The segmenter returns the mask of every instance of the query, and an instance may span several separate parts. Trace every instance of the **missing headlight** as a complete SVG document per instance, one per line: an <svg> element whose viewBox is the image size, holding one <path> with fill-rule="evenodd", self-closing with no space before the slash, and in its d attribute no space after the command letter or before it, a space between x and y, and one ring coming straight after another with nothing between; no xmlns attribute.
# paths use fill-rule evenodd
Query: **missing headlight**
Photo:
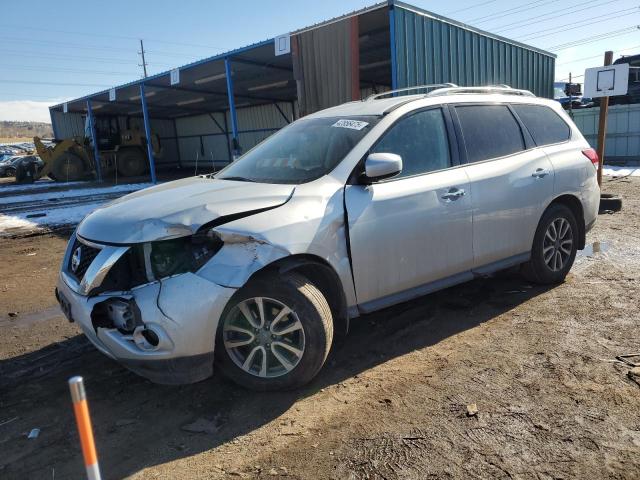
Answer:
<svg viewBox="0 0 640 480"><path fill-rule="evenodd" d="M218 235L211 230L207 232L198 233L192 236L180 238L172 240L160 241L151 243L150 261L153 273L156 278L161 278L190 271L195 272L200 268L219 251L223 244Z"/></svg>

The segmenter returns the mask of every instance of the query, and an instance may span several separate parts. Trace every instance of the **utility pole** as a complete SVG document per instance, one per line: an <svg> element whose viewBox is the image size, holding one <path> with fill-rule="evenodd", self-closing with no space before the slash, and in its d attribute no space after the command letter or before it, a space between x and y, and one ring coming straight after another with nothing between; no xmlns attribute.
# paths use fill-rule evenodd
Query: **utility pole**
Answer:
<svg viewBox="0 0 640 480"><path fill-rule="evenodd" d="M605 139L607 124L607 118L609 102L609 97L605 96L605 97L600 98L599 125L598 129L597 146L597 152L599 160L597 176L598 185L601 185L604 160L605 143ZM604 66L612 65L613 55L613 51L606 51L604 58Z"/></svg>
<svg viewBox="0 0 640 480"><path fill-rule="evenodd" d="M144 78L147 78L147 64L145 58L145 52L144 48L143 41L141 38L140 41L141 51L138 53L140 54L142 58L142 63L143 64L139 65L143 67L144 74Z"/></svg>
<svg viewBox="0 0 640 480"><path fill-rule="evenodd" d="M569 76L569 114L572 119L573 119L573 110L572 106L573 100L573 96L572 89L573 91L572 82L572 74L570 71Z"/></svg>

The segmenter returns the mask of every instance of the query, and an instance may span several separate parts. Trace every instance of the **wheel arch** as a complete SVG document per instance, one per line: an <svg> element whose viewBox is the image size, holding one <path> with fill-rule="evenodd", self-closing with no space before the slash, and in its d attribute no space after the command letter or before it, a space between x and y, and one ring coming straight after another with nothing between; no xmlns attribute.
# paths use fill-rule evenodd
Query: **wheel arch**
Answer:
<svg viewBox="0 0 640 480"><path fill-rule="evenodd" d="M578 242L577 249L580 250L584 249L586 241L586 231L583 205L579 198L571 194L564 194L557 197L549 204L545 210L545 212L552 206L558 204L568 207L574 215L578 226Z"/></svg>
<svg viewBox="0 0 640 480"><path fill-rule="evenodd" d="M320 257L310 254L296 254L279 259L267 265L253 274L246 283L257 277L274 273L281 274L289 272L295 272L304 276L320 290L329 304L332 314L335 332L345 336L349 328L349 319L347 301L343 286L339 276L332 266L325 260Z"/></svg>

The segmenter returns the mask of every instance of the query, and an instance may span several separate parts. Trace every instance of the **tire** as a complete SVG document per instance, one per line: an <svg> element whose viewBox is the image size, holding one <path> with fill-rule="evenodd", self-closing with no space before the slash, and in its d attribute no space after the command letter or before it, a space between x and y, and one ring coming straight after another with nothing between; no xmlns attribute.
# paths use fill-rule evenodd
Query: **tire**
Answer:
<svg viewBox="0 0 640 480"><path fill-rule="evenodd" d="M550 206L545 212L540 221L535 234L531 254L531 259L522 266L522 273L529 281L540 284L557 284L563 282L574 262L577 250L579 232L576 219L573 213L566 205L556 204ZM560 235L557 241L553 241L553 230L563 232L564 236ZM568 240L572 241L569 246ZM569 228L565 230L567 224Z"/></svg>
<svg viewBox="0 0 640 480"><path fill-rule="evenodd" d="M121 150L117 153L116 157L118 173L125 177L138 176L144 173L146 166L146 158L142 151L137 148L128 148Z"/></svg>
<svg viewBox="0 0 640 480"><path fill-rule="evenodd" d="M7 177L15 177L16 173L16 168L10 167L6 169L5 172L4 176Z"/></svg>
<svg viewBox="0 0 640 480"><path fill-rule="evenodd" d="M35 170L34 166L30 162L20 161L17 165L15 171L15 182L22 184L29 184L34 183L35 179Z"/></svg>
<svg viewBox="0 0 640 480"><path fill-rule="evenodd" d="M601 195L599 207L599 213L608 212L619 212L622 208L622 199L619 195L602 193Z"/></svg>
<svg viewBox="0 0 640 480"><path fill-rule="evenodd" d="M54 160L51 168L51 172L56 181L64 182L69 181L75 181L84 178L87 174L84 164L81 158L70 152L64 152L61 156Z"/></svg>
<svg viewBox="0 0 640 480"><path fill-rule="evenodd" d="M293 273L281 276L271 275L253 280L231 298L221 317L216 338L216 365L223 374L239 385L256 391L285 390L298 388L312 380L321 369L328 355L333 339L333 321L329 304L321 292L303 276ZM258 298L263 306L264 322L260 322ZM284 305L291 311L278 319ZM247 312L255 325L246 319ZM262 323L262 328L256 328L257 323ZM288 334L277 334L289 330Z"/></svg>

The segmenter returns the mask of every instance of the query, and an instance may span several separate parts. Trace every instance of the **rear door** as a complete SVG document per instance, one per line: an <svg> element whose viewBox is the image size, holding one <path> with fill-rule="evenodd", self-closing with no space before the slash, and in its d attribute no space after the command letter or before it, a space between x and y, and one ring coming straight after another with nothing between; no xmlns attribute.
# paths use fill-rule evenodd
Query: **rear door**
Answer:
<svg viewBox="0 0 640 480"><path fill-rule="evenodd" d="M545 207L552 199L553 193L554 171L551 163L542 149L535 148L528 132L524 130L508 104L466 104L453 107L458 127L464 140L464 152L467 164L465 168L469 178L473 211L473 236L474 268L478 269L498 262L524 260L531 249L535 230Z"/></svg>
<svg viewBox="0 0 640 480"><path fill-rule="evenodd" d="M453 128L448 110L433 108L412 113L400 119L388 129L371 151L399 154L403 160L403 170L398 176L369 185L354 184L346 186L345 197L353 271L358 302L362 311L368 311L424 293L416 288L471 270L473 258L471 239L471 206L468 195L469 183L463 168L457 165L457 149L451 136Z"/></svg>

